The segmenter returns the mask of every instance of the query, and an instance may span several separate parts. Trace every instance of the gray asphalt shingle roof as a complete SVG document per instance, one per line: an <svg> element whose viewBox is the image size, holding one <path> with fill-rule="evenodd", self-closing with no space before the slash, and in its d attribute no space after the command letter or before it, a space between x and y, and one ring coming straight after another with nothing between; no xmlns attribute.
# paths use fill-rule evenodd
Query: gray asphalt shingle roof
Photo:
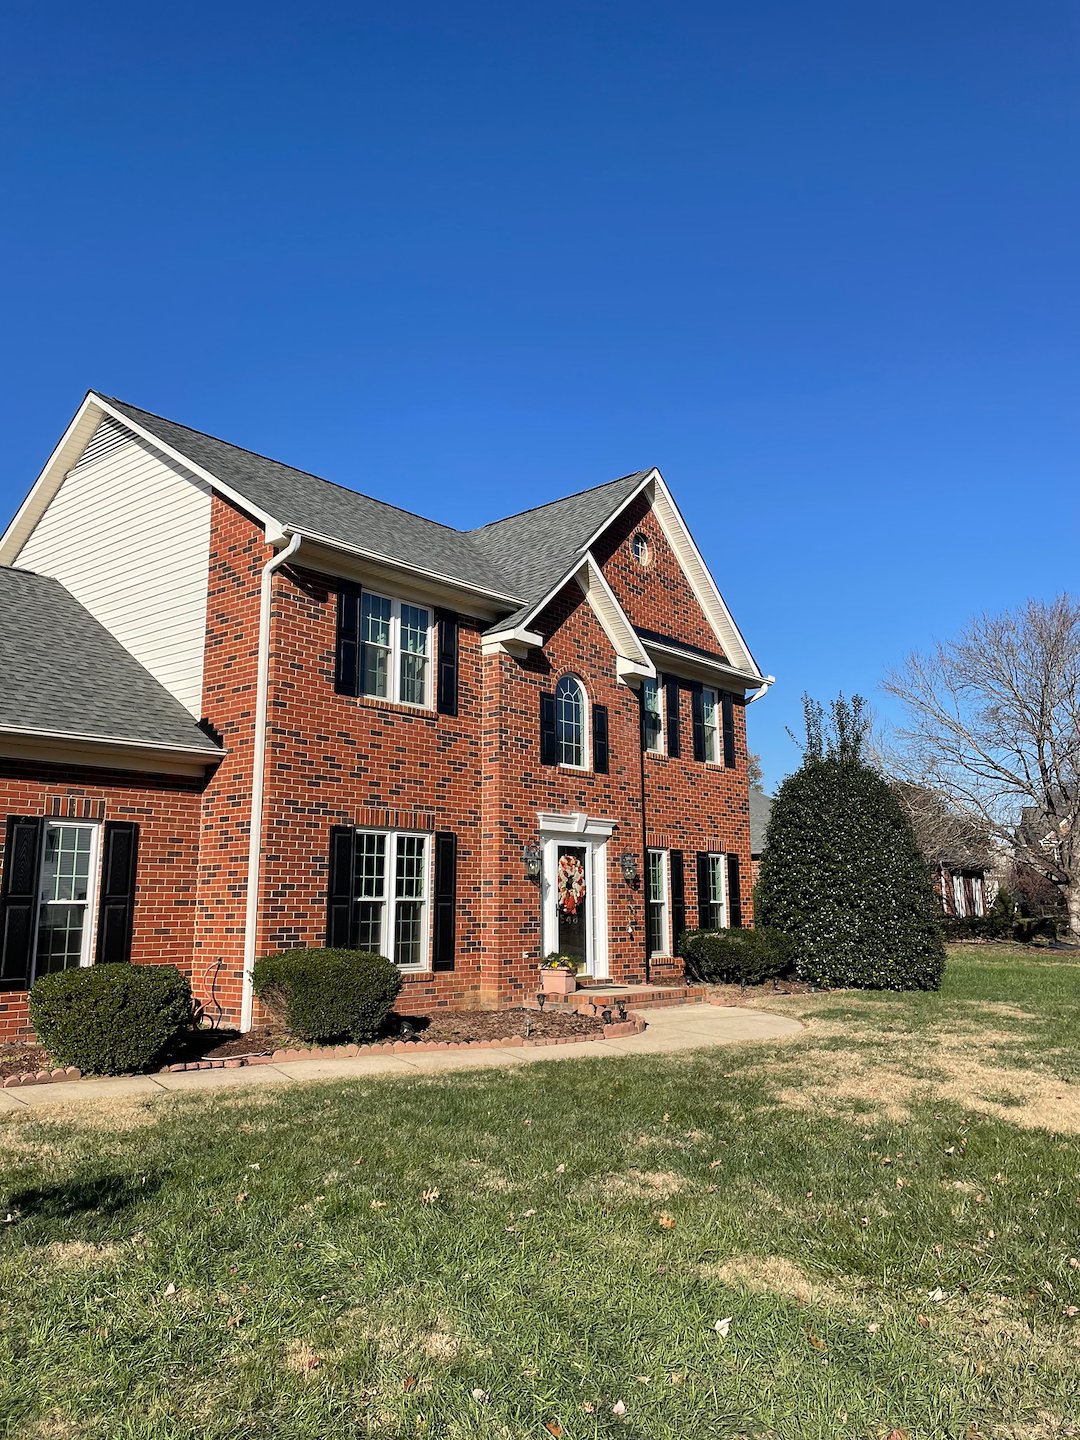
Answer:
<svg viewBox="0 0 1080 1440"><path fill-rule="evenodd" d="M153 436L192 461L284 525L311 532L497 595L525 611L548 593L570 567L575 555L650 472L642 471L469 531L459 531L134 407L116 398L100 397Z"/></svg>
<svg viewBox="0 0 1080 1440"><path fill-rule="evenodd" d="M197 725L189 712L56 580L25 570L0 565L0 727L90 737L202 750L210 758L223 752Z"/></svg>

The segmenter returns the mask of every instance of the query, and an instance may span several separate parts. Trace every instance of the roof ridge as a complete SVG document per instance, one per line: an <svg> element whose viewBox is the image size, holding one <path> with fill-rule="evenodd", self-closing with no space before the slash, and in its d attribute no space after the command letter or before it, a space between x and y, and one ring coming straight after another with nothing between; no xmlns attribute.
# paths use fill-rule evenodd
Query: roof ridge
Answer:
<svg viewBox="0 0 1080 1440"><path fill-rule="evenodd" d="M474 532L470 530L460 530L427 516L336 481L226 439L140 407L116 397L112 397L98 391L92 391L95 395L107 402L141 413L235 450L261 461L281 467L338 489L347 494L373 501L410 517L438 527L458 536L469 536Z"/></svg>
<svg viewBox="0 0 1080 1440"><path fill-rule="evenodd" d="M472 535L492 527L583 496L637 477L643 478L652 473L656 466L649 469L634 471L593 486L588 486L564 496L553 499L500 517L483 525L462 533Z"/></svg>

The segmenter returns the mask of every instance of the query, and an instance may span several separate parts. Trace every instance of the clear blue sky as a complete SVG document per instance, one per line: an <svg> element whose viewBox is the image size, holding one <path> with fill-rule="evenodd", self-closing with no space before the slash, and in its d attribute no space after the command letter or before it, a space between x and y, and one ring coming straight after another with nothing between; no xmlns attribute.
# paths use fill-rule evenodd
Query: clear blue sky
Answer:
<svg viewBox="0 0 1080 1440"><path fill-rule="evenodd" d="M0 68L3 427L0 508L5 521L90 386L464 527L654 463L665 473L758 659L780 682L749 714L771 787L798 761L784 726L799 726L800 694L861 690L881 706L878 679L909 648L956 630L971 613L1078 585L1080 12L1071 0L904 3L518 4L82 5L16 0L6 8Z"/></svg>

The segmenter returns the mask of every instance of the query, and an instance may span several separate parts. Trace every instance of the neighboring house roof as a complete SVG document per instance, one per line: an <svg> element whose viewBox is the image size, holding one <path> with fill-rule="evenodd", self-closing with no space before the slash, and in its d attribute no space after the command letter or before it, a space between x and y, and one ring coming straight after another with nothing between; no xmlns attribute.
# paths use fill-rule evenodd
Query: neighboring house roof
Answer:
<svg viewBox="0 0 1080 1440"><path fill-rule="evenodd" d="M0 566L0 731L61 736L205 753L209 761L223 752L197 725L187 710L57 581L30 571Z"/></svg>
<svg viewBox="0 0 1080 1440"><path fill-rule="evenodd" d="M763 851L765 836L771 815L773 800L756 786L751 786L749 793L749 800L751 843L751 854L758 857Z"/></svg>

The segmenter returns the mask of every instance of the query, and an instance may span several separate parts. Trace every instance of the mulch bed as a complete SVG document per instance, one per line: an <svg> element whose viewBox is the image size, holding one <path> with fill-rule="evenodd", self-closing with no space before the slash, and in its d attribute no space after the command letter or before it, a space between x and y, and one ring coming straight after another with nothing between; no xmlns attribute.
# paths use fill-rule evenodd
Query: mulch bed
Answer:
<svg viewBox="0 0 1080 1440"><path fill-rule="evenodd" d="M391 1041L402 1038L402 1024L410 1025L417 1041L449 1043L503 1039L512 1036L546 1039L581 1037L602 1032L604 1024L599 1017L581 1016L576 1013L515 1007L494 1011L438 1011L431 1016L392 1014L380 1038ZM186 1035L162 1063L185 1063L273 1053L275 1049L290 1048L296 1044L280 1027L262 1026L243 1034L234 1030L202 1030Z"/></svg>
<svg viewBox="0 0 1080 1440"><path fill-rule="evenodd" d="M35 1073L52 1068L52 1064L43 1048L35 1043L12 1041L0 1045L0 1084L11 1076L19 1076L28 1072Z"/></svg>
<svg viewBox="0 0 1080 1440"><path fill-rule="evenodd" d="M432 1016L391 1014L381 1038L390 1041L402 1038L402 1024L411 1026L416 1041L449 1043L505 1039L514 1035L542 1040L587 1036L603 1032L603 1021L598 1017L582 1016L570 1011L545 1011L516 1007L493 1011L438 1011ZM159 1063L175 1064L272 1054L276 1049L289 1048L296 1044L280 1027L265 1025L244 1033L229 1029L197 1030L186 1033ZM0 1047L0 1084L8 1077L50 1069L52 1063L43 1048L35 1043L11 1042Z"/></svg>
<svg viewBox="0 0 1080 1440"><path fill-rule="evenodd" d="M707 987L709 1000L717 1005L736 1006L744 1006L755 1001L768 1002L770 997L788 995L797 995L814 993L815 987L805 982L793 979L784 979L775 983L771 982L765 984L742 986L735 984L714 984Z"/></svg>

